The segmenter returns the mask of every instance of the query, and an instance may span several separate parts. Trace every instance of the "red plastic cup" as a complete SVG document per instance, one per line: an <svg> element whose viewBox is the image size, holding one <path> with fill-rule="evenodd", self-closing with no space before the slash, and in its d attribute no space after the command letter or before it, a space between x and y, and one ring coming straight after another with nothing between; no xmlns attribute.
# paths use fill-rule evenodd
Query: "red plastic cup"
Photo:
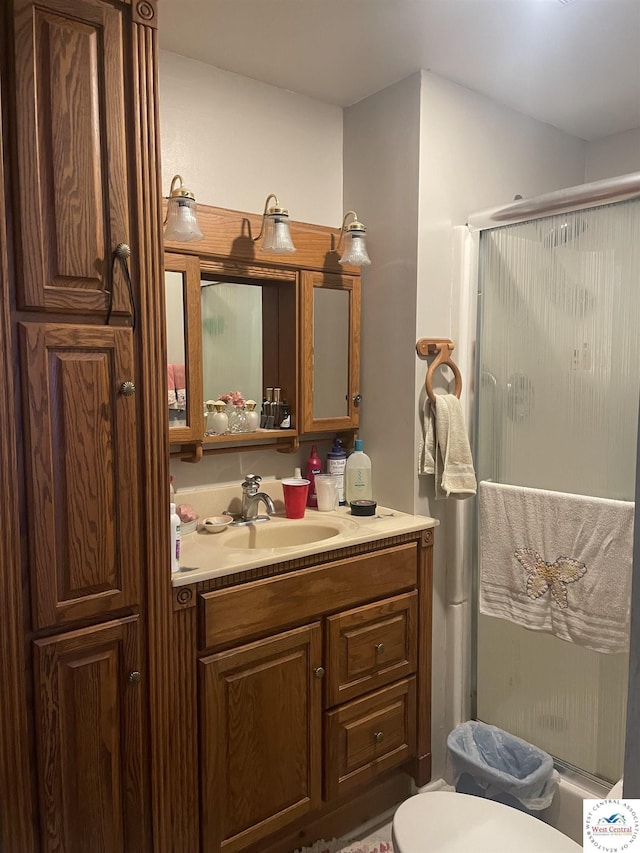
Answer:
<svg viewBox="0 0 640 853"><path fill-rule="evenodd" d="M282 482L286 517L290 519L299 519L304 517L310 480L302 478L290 478L282 480Z"/></svg>

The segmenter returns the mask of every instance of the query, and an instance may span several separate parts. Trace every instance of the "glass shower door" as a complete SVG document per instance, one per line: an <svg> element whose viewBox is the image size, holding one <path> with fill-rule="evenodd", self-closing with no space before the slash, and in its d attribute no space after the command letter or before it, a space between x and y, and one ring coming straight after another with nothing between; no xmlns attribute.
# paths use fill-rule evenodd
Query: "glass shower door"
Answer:
<svg viewBox="0 0 640 853"><path fill-rule="evenodd" d="M480 263L476 463L479 479L535 488L632 501L634 497L638 394L640 386L640 201L630 201L482 231L480 238ZM530 741L564 761L603 779L616 780L622 775L628 655L604 655L504 621L479 614L477 660L477 717Z"/></svg>

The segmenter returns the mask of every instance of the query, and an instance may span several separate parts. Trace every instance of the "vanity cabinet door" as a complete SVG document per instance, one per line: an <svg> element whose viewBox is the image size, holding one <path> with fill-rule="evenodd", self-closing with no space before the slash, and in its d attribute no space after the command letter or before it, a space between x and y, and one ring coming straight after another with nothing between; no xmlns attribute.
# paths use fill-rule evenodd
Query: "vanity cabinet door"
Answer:
<svg viewBox="0 0 640 853"><path fill-rule="evenodd" d="M123 619L34 642L34 718L35 722L42 853L89 853L142 853L150 850L148 789L144 763L143 732L143 687L141 683L140 634L137 617Z"/></svg>
<svg viewBox="0 0 640 853"><path fill-rule="evenodd" d="M132 394L133 366L133 338L129 328L59 324L19 323L25 409L26 454L25 459L31 523L28 532L33 623L39 629L106 615L110 612L139 603L140 543L136 416L136 395Z"/></svg>
<svg viewBox="0 0 640 853"><path fill-rule="evenodd" d="M19 307L57 312L107 315L109 291L113 290L113 316L131 313L126 281L118 266L112 275L112 253L120 242L131 243L129 212L127 130L130 126L125 110L123 11L115 5L88 0L14 0L16 89L15 124L18 151L18 227L14 230L21 243L22 270L17 276Z"/></svg>
<svg viewBox="0 0 640 853"><path fill-rule="evenodd" d="M202 848L207 853L234 853L250 846L318 807L321 801L321 628L318 622L251 644L199 659L201 738Z"/></svg>
<svg viewBox="0 0 640 853"><path fill-rule="evenodd" d="M302 275L302 289L301 396L302 406L301 419L303 432L337 431L357 428L359 424L360 384L360 277L304 271Z"/></svg>

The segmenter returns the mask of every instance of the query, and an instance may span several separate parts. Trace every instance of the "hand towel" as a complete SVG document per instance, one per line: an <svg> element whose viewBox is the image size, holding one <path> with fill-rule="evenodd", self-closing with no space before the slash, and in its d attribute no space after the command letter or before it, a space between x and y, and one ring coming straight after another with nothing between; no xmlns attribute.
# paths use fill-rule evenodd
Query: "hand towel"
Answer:
<svg viewBox="0 0 640 853"><path fill-rule="evenodd" d="M562 639L602 653L619 653L628 651L634 510L634 503L486 482L479 486L480 590L480 613L508 620L527 628L553 634Z"/></svg>
<svg viewBox="0 0 640 853"><path fill-rule="evenodd" d="M436 451L435 432L435 414L431 402L426 396L422 416L422 436L419 449L418 460L418 474L430 475L435 473L435 455Z"/></svg>
<svg viewBox="0 0 640 853"><path fill-rule="evenodd" d="M169 409L178 409L175 385L175 381L174 368L173 364L167 364L168 390L168 405Z"/></svg>
<svg viewBox="0 0 640 853"><path fill-rule="evenodd" d="M435 410L435 433L437 446L435 456L436 498L454 497L463 499L476 494L477 486L472 456L460 401L454 394L436 395ZM441 489L439 493L438 483Z"/></svg>

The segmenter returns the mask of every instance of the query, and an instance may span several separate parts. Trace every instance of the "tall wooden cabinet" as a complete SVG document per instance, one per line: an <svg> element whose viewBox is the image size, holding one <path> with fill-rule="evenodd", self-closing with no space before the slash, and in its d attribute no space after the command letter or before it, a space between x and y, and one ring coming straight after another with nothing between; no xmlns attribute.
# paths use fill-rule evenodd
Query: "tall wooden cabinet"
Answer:
<svg viewBox="0 0 640 853"><path fill-rule="evenodd" d="M21 539L10 563L3 551L4 588L12 597L1 605L21 615L2 630L2 669L11 691L0 715L0 746L3 750L15 732L19 742L14 758L22 786L18 797L9 797L8 765L0 763L0 845L4 853L40 851L120 853L170 849L164 767L166 731L155 708L166 708L165 668L156 637L170 613L168 578L167 460L164 388L156 360L163 361L159 172L157 150L155 0L10 0L3 4L1 36L4 170L7 229L2 236L2 298L8 346L14 366L9 392L13 452L2 464L3 481L14 478L7 519ZM17 812L30 814L29 826Z"/></svg>

